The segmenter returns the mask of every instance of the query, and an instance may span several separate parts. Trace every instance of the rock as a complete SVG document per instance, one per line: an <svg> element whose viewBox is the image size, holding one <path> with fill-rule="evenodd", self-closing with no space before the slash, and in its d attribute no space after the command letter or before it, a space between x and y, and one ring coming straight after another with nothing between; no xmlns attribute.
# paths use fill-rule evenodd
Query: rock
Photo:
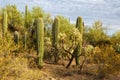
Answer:
<svg viewBox="0 0 120 80"><path fill-rule="evenodd" d="M57 80L54 78L49 78L49 80Z"/></svg>

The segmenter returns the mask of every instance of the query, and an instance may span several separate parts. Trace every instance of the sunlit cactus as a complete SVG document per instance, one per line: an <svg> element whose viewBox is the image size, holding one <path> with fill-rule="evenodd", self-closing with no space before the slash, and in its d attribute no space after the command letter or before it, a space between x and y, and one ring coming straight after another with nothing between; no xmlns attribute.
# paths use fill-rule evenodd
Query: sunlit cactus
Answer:
<svg viewBox="0 0 120 80"><path fill-rule="evenodd" d="M14 34L14 41L17 45L19 42L19 35L18 31L15 31Z"/></svg>
<svg viewBox="0 0 120 80"><path fill-rule="evenodd" d="M28 6L26 4L25 9L25 25L26 29L28 26L27 27L28 15Z"/></svg>
<svg viewBox="0 0 120 80"><path fill-rule="evenodd" d="M79 55L81 54L82 50L82 41L83 29L83 24L82 19L83 18L79 17L77 19L76 26L77 30L78 29L81 34L81 42L80 40L77 47L76 56L76 65L79 65L80 64L80 60Z"/></svg>
<svg viewBox="0 0 120 80"><path fill-rule="evenodd" d="M37 52L39 56L39 67L41 68L43 66L43 62L44 48L44 26L43 19L42 18L38 18L36 21L36 25L37 25L36 29L37 31L36 35L37 39Z"/></svg>
<svg viewBox="0 0 120 80"><path fill-rule="evenodd" d="M7 32L8 25L7 22L7 12L4 8L3 15L3 23L2 30L3 38Z"/></svg>
<svg viewBox="0 0 120 80"><path fill-rule="evenodd" d="M25 32L24 35L24 47L26 50L27 46L27 32Z"/></svg>
<svg viewBox="0 0 120 80"><path fill-rule="evenodd" d="M55 18L54 21L52 28L52 43L53 47L56 47L57 49L58 39L58 35L59 31L60 23L58 18Z"/></svg>
<svg viewBox="0 0 120 80"><path fill-rule="evenodd" d="M60 23L58 18L56 18L55 17L54 22L52 26L52 45L55 50L54 55L54 62L57 63L58 63L59 57L58 44L58 37L59 31Z"/></svg>

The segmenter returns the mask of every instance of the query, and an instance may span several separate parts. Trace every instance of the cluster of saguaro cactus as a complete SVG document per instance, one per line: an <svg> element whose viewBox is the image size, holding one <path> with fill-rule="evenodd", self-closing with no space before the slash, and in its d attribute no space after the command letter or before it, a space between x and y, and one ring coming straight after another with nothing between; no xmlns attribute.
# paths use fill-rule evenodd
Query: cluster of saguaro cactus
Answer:
<svg viewBox="0 0 120 80"><path fill-rule="evenodd" d="M76 54L76 65L79 65L80 63L79 55L81 54L82 48L82 39L78 44ZM76 28L78 28L78 29L81 34L81 38L82 38L83 32L83 24L82 19L83 18L79 17L78 16L76 24Z"/></svg>
<svg viewBox="0 0 120 80"><path fill-rule="evenodd" d="M37 52L39 56L39 67L42 67L43 63L43 59L44 51L44 26L43 19L42 18L38 18L36 21L36 28L37 34L36 32L37 44Z"/></svg>
<svg viewBox="0 0 120 80"><path fill-rule="evenodd" d="M2 30L3 38L7 32L8 25L7 22L7 12L4 8L3 15L3 23Z"/></svg>

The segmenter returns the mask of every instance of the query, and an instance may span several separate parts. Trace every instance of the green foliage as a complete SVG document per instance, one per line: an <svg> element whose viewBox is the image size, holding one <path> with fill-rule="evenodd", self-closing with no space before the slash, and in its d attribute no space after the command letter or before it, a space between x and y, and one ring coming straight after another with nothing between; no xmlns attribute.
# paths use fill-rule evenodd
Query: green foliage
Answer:
<svg viewBox="0 0 120 80"><path fill-rule="evenodd" d="M117 53L120 53L120 31L116 32L116 33L112 35L111 39L113 47Z"/></svg>
<svg viewBox="0 0 120 80"><path fill-rule="evenodd" d="M5 10L0 10L0 37L0 48L0 56L2 56L5 58L4 60L0 61L0 66L1 66L0 70L2 69L4 74L0 73L0 75L3 75L8 73L4 72L4 71L8 71L5 69L11 69L6 66L11 66L11 61L9 64L9 60L12 61L12 59L7 59L4 57L11 55L13 52L12 57L17 57L13 55L20 51L29 51L31 52L35 45L37 45L37 52L39 57L38 64L41 68L43 65L43 57L44 53L48 53L47 56L51 56L48 58L52 58L50 59L50 63L51 61L53 57L60 60L60 59L64 59L68 58L70 62L69 62L68 66L69 66L74 58L76 58L76 64L79 65L81 59L81 64L83 60L78 57L81 56L81 52L83 51L84 56L86 60L91 59L91 63L96 65L98 70L97 69L97 73L105 75L108 74L117 73L120 69L120 55L117 53L120 53L120 32L115 33L111 38L107 35L104 28L102 24L102 22L98 21L95 22L92 27L85 27L84 29L84 24L81 17L78 17L76 22L76 26L70 23L70 21L65 17L61 16L57 16L54 20L54 23L53 21L50 14L46 13L39 7L35 7L31 10L32 11L28 10L28 6L25 7L25 13L23 14L19 11L15 5L7 5ZM83 41L84 41L93 45L88 45L82 49L82 45ZM11 25L15 30L14 34L8 30L7 32L7 25L9 30L10 28ZM4 35L5 34L7 33L7 36L3 43L2 38L2 30ZM23 20L24 22L25 29L21 29L21 26L23 26ZM25 54L25 58L29 54ZM19 71L18 72L14 75L18 75ZM30 30L34 31L32 32L28 31ZM99 43L104 43L100 45L99 44ZM16 56L21 55L20 53ZM7 64L8 61L9 65L5 65ZM23 32L18 31L23 30ZM4 25L2 27L1 23L2 24ZM93 47L93 46L97 46L98 47ZM52 40L51 42L51 38L52 36ZM27 53L29 53L30 52L24 52ZM36 60L36 55L35 58Z"/></svg>
<svg viewBox="0 0 120 80"><path fill-rule="evenodd" d="M7 13L5 9L4 8L3 15L3 26L2 29L3 35L4 37L7 32L8 27L7 18Z"/></svg>
<svg viewBox="0 0 120 80"><path fill-rule="evenodd" d="M71 32L71 31L74 27L75 26L71 25L70 21L65 17L61 16L56 16L59 18L60 24L60 31L58 32L64 33L68 36L70 36ZM69 40L69 39L70 38L66 39Z"/></svg>
<svg viewBox="0 0 120 80"><path fill-rule="evenodd" d="M50 14L46 13L42 10L43 9L37 6L35 7L33 7L32 11L28 13L28 17L29 15L28 20L28 24L31 23L33 23L33 20L35 23L35 19L39 17L42 18L43 18L44 24L45 36L48 37L50 33L49 29L52 25L53 20L52 19ZM32 19L31 17L32 15Z"/></svg>
<svg viewBox="0 0 120 80"><path fill-rule="evenodd" d="M79 65L80 64L80 60L78 56L81 54L82 50L82 39L81 40L78 44L77 50L76 53L76 65ZM78 28L78 29L81 34L81 39L83 34L83 24L82 19L83 18L79 17L78 16L76 24L76 28Z"/></svg>
<svg viewBox="0 0 120 80"><path fill-rule="evenodd" d="M42 67L43 66L43 62L44 48L44 26L43 19L42 18L38 18L36 24L37 22L37 30L36 28L37 31L37 35L36 33L37 39L37 52L39 56L39 66Z"/></svg>
<svg viewBox="0 0 120 80"><path fill-rule="evenodd" d="M39 17L43 18L44 23L45 21L44 26L46 27L52 24L52 22L51 15L47 13L46 13L42 10L43 9L37 6L35 7L33 7L32 12L31 10L33 20L34 20Z"/></svg>
<svg viewBox="0 0 120 80"><path fill-rule="evenodd" d="M81 34L77 28L73 28L71 31L70 38L71 41L73 42L73 41L77 44L82 41L82 35Z"/></svg>
<svg viewBox="0 0 120 80"><path fill-rule="evenodd" d="M61 33L61 31L58 35L59 43L63 42L64 40L65 42L66 37L67 37L65 33Z"/></svg>
<svg viewBox="0 0 120 80"><path fill-rule="evenodd" d="M19 12L16 6L17 5L7 5L6 8L8 16L8 24L12 26L14 27L12 28L15 28L19 30L19 29L23 27L21 27L23 24L22 13L21 15L20 10Z"/></svg>
<svg viewBox="0 0 120 80"><path fill-rule="evenodd" d="M98 44L96 43L102 40L109 40L109 38L106 34L105 31L107 30L103 27L102 22L98 21L97 21L95 22L94 22L93 26L88 28L86 28L86 30L84 34L84 39L86 39L86 41L95 46ZM96 36L96 34L97 34L97 35Z"/></svg>
<svg viewBox="0 0 120 80"><path fill-rule="evenodd" d="M100 75L104 76L108 76L110 74L116 74L120 71L119 67L120 69L120 55L116 53L112 47L112 45L104 45L100 48L99 53L97 49L97 52L94 53L94 61L97 65L98 63L98 71L97 72L100 77Z"/></svg>
<svg viewBox="0 0 120 80"><path fill-rule="evenodd" d="M44 14L44 12L40 7L36 6L37 7L33 7L32 11L32 15L34 19L35 19L39 17L43 18Z"/></svg>
<svg viewBox="0 0 120 80"><path fill-rule="evenodd" d="M120 43L119 39L120 41L120 31L119 31L115 33L114 33L111 38L112 42L115 43Z"/></svg>
<svg viewBox="0 0 120 80"><path fill-rule="evenodd" d="M61 16L57 16L59 19L60 23L60 27L59 32L65 34L66 34L67 38L66 36L65 41L66 45L65 45L67 49L72 43L70 39L70 37L71 37L74 30L75 26L70 23L69 19L68 19L65 17ZM68 44L69 44L69 45L68 46Z"/></svg>

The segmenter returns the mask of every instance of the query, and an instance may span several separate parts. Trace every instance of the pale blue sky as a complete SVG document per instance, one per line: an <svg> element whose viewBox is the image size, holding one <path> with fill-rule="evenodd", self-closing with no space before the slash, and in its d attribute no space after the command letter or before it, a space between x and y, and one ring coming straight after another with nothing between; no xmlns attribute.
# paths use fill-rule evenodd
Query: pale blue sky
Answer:
<svg viewBox="0 0 120 80"><path fill-rule="evenodd" d="M26 4L29 6L29 10L30 9L34 6L38 6L42 7L44 11L52 14L52 16L61 15L65 16L66 17L71 19L71 22L75 22L77 17L80 16L82 16L84 21L86 25L90 25L91 26L93 22L97 20L101 20L105 26L107 26L109 30L108 29L108 34L110 34L118 30L120 30L120 0L0 0L0 7L4 7L7 4L16 4L19 10L24 11L24 8Z"/></svg>

